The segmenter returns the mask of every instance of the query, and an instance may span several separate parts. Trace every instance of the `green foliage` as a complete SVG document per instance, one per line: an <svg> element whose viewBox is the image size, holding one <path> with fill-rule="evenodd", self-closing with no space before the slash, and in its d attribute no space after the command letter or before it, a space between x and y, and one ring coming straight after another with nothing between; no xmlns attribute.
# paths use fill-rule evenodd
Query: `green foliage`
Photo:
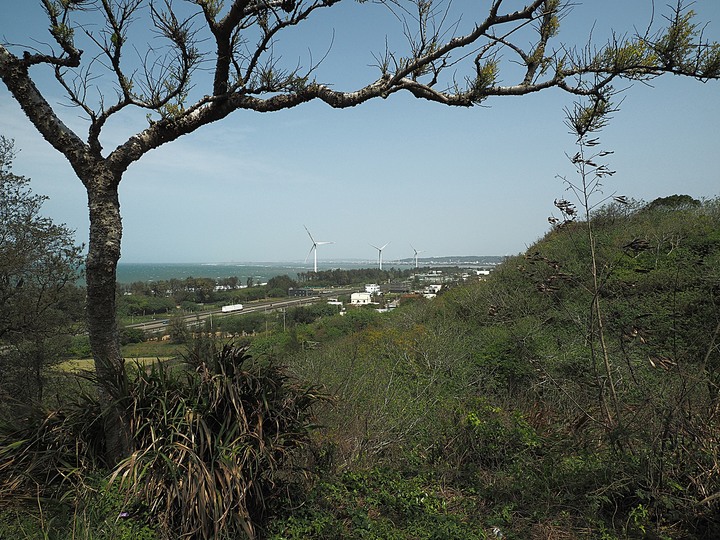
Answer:
<svg viewBox="0 0 720 540"><path fill-rule="evenodd" d="M299 282L305 285L314 286L344 286L369 283L386 283L393 280L407 279L415 271L408 269L402 270L393 268L381 270L377 268L343 269L338 268L329 270L320 270L316 272L299 273L298 278Z"/></svg>
<svg viewBox="0 0 720 540"><path fill-rule="evenodd" d="M653 211L661 209L674 210L678 210L684 207L696 207L702 204L700 201L688 195L676 195L678 194L670 196L657 198L650 203L645 208L646 211Z"/></svg>
<svg viewBox="0 0 720 540"><path fill-rule="evenodd" d="M335 338L351 334L360 331L378 321L382 318L375 310L353 309L347 312L342 316L322 319L318 325L317 332L319 337L324 337Z"/></svg>
<svg viewBox="0 0 720 540"><path fill-rule="evenodd" d="M333 442L322 459L330 468L365 463L376 463L391 460L404 448L421 447L427 450L443 443L437 439L450 419L447 413L461 396L476 387L477 375L476 366L468 360L471 354L458 330L441 319L425 324L420 319L426 307L424 302L406 307L397 319L391 314L379 314L373 311L351 310L346 315L324 318L313 326L311 337L320 340L315 347L295 352L287 361L302 378L323 383L337 398L337 403L319 410L326 434Z"/></svg>
<svg viewBox="0 0 720 540"><path fill-rule="evenodd" d="M248 278L248 287L240 288L238 277L217 279L188 277L183 279L160 280L152 282L135 282L128 284L118 284L118 313L122 315L142 315L166 313L178 306L185 311L198 311L206 303L230 304L250 302L268 297L287 297L288 282L291 286L296 283L286 276L279 276L276 280L271 279L271 285L252 286L252 278Z"/></svg>
<svg viewBox="0 0 720 540"><path fill-rule="evenodd" d="M272 540L326 539L331 540L357 539L370 540L408 540L421 538L431 540L483 540L488 538L476 518L474 502L462 500L459 494L445 493L441 487L430 479L417 476L404 477L393 469L375 468L367 471L347 472L331 480L318 483L307 496L308 505L286 515L280 515L271 522L267 539Z"/></svg>
<svg viewBox="0 0 720 540"><path fill-rule="evenodd" d="M82 539L93 540L155 540L159 538L154 528L147 523L151 520L141 509L129 501L126 494L118 490L116 486L109 485L105 479L86 476L82 485L71 491L66 491L60 500L40 499L33 501L17 501L11 506L5 506L0 515L0 538L34 539L38 538L60 540Z"/></svg>
<svg viewBox="0 0 720 540"><path fill-rule="evenodd" d="M127 360L134 359L171 359L180 357L188 344L174 344L167 341L145 341L140 343L133 343L124 345L122 349L123 355Z"/></svg>
<svg viewBox="0 0 720 540"><path fill-rule="evenodd" d="M493 59L489 59L483 64L477 68L477 73L475 78L471 83L469 91L477 102L480 102L487 97L486 93L488 88L495 84L499 70L499 66L497 61Z"/></svg>
<svg viewBox="0 0 720 540"><path fill-rule="evenodd" d="M717 445L705 436L688 445L677 445L690 433L710 433L716 420L713 413L696 415L688 411L712 411L718 401L714 391L705 392L716 385L718 309L717 298L720 217L717 200L696 203L686 196L676 196L663 203L618 210L618 205L596 212L595 228L603 286L600 292L605 306L609 353L618 385L618 398L628 422L621 431L609 433L608 446L623 450L604 459L613 460L618 467L595 487L579 484L576 493L614 493L606 503L607 514L629 512L639 503L648 509L654 532L665 527L693 530L708 527L715 532L710 508L688 508L689 492L680 492L669 485L699 487L690 478L698 475L714 484L707 475L706 452ZM477 288L472 302L462 300L460 312L483 323L498 318L511 329L517 324L517 305L542 324L534 340L543 344L532 364L536 371L521 399L541 409L544 420L563 423L574 444L584 446L598 436L598 411L590 405L597 394L585 350L585 335L577 331L587 312L587 245L581 242L575 225L553 231L530 250L530 255L495 273L492 282ZM547 280L562 273L571 279L555 279L549 289ZM644 454L642 461L627 459L627 455ZM501 287L510 298L499 303ZM457 303L461 290L446 298ZM523 297L534 295L536 307ZM641 499L631 497L633 492L643 494ZM698 519L687 519L695 512Z"/></svg>
<svg viewBox="0 0 720 540"><path fill-rule="evenodd" d="M99 468L102 464L102 412L95 397L82 392L74 401L70 402L61 410L50 410L38 405L22 406L16 417L0 421L0 500L8 501L18 497L49 497L61 495L64 490L82 485L85 472Z"/></svg>
<svg viewBox="0 0 720 540"><path fill-rule="evenodd" d="M253 355L257 357L261 357L270 360L275 360L286 357L288 353L297 349L297 342L294 342L292 334L288 332L269 332L253 337L250 346L250 350Z"/></svg>
<svg viewBox="0 0 720 540"><path fill-rule="evenodd" d="M346 502L344 492L328 474L339 469L357 473L362 464L395 464L394 472L430 470L466 504L478 493L484 502L481 530L497 524L508 538L684 537L709 539L718 533L716 499L699 502L720 488L710 457L719 449L715 441L720 359L717 347L719 333L720 203L677 196L653 204L615 203L590 211L611 373L617 383L617 399L624 423L608 424L598 400L599 384L607 384L588 348L592 279L586 223L579 218L551 231L522 257L508 259L486 282L455 288L433 302L407 305L384 317L354 309L343 317L324 318L307 327L320 346L293 354L291 367L305 378L323 382L337 395L337 403L318 412L325 429L313 453L317 472L325 473L322 489L331 503L311 492L301 511L285 518L279 530L288 537L406 537L409 517L393 513L397 500L362 506L371 497L363 492L359 503ZM415 538L431 537L418 529ZM359 508L359 515L346 509Z"/></svg>
<svg viewBox="0 0 720 540"><path fill-rule="evenodd" d="M140 500L162 529L176 535L191 534L196 538L236 538L242 535L253 536L256 525L262 521L284 484L285 466L293 451L304 445L313 429L311 407L323 398L317 388L300 385L291 380L281 366L255 364L244 350L227 346L209 356L196 350L188 359L196 366L195 372L175 375L159 364L148 371L138 367L133 374L128 406L135 450L113 473L114 480Z"/></svg>
<svg viewBox="0 0 720 540"><path fill-rule="evenodd" d="M11 398L26 401L42 399L47 369L61 361L66 339L76 321L82 317L82 310L78 308L80 293L73 283L80 276L81 248L74 245L74 232L63 225L57 225L40 213L47 198L31 192L29 179L13 174L12 165L15 154L12 141L0 136L0 399Z"/></svg>
<svg viewBox="0 0 720 540"><path fill-rule="evenodd" d="M654 47L659 57L666 65L673 66L679 66L684 63L685 58L689 52L694 48L694 42L699 32L697 25L693 23L694 12L690 10L683 13L677 9L674 19L665 34L655 43Z"/></svg>
<svg viewBox="0 0 720 540"><path fill-rule="evenodd" d="M31 536L52 532L53 537L64 538L67 530L88 538L155 538L154 526L159 526L166 538L188 531L196 538L236 538L238 534L251 536L291 477L288 461L307 441L313 429L311 406L325 397L314 387L298 384L280 366L254 363L242 350L225 347L218 352L211 341L203 341L187 358L196 365L195 371L172 372L159 364L148 370L138 365L131 373L128 394L122 404L133 428L135 452L114 471L111 482L106 485L102 460L103 416L96 396L83 393L57 411L27 406L17 420L0 424L0 500L9 510L0 519L0 532L25 531ZM20 501L38 499L38 507L17 506ZM40 512L37 526L25 529L26 523Z"/></svg>
<svg viewBox="0 0 720 540"><path fill-rule="evenodd" d="M80 358L88 358L92 356L92 353L90 348L89 337L86 335L73 336L71 344L67 351L69 357Z"/></svg>
<svg viewBox="0 0 720 540"><path fill-rule="evenodd" d="M120 339L121 345L126 345L132 343L141 343L146 339L145 333L142 329L138 328L123 328L120 333ZM88 341L88 353L89 351L89 339Z"/></svg>
<svg viewBox="0 0 720 540"><path fill-rule="evenodd" d="M264 331L266 324L266 315L261 313L250 313L241 315L230 316L219 318L216 322L217 327L222 330L236 335L249 334Z"/></svg>
<svg viewBox="0 0 720 540"><path fill-rule="evenodd" d="M640 79L647 77L648 73L647 66L655 65L658 61L658 57L655 51L646 40L625 40L615 44L615 46L603 49L601 53L595 58L594 62L598 67L602 66L612 72L616 73L625 72L631 79L635 76Z"/></svg>
<svg viewBox="0 0 720 540"><path fill-rule="evenodd" d="M297 287L297 282L293 280L287 275L283 275L281 276L275 276L268 280L266 287L268 292L268 296L273 297L283 297L287 296L289 288Z"/></svg>
<svg viewBox="0 0 720 540"><path fill-rule="evenodd" d="M132 315L136 316L158 314L163 314L167 313L175 308L175 302L172 298L148 296L127 295L119 297L118 302L118 313L122 315Z"/></svg>
<svg viewBox="0 0 720 540"><path fill-rule="evenodd" d="M591 133L596 132L603 128L609 120L608 115L613 111L609 102L605 99L594 99L587 103L575 103L573 109L566 110L567 119L566 124L570 129L573 134L581 138Z"/></svg>
<svg viewBox="0 0 720 540"><path fill-rule="evenodd" d="M519 411L509 412L500 407L491 405L481 400L476 408L466 414L461 424L462 435L463 441L458 444L465 449L466 454L463 461L475 463L491 467L497 467L505 464L510 460L524 459L523 454L540 446L539 438L534 430Z"/></svg>
<svg viewBox="0 0 720 540"><path fill-rule="evenodd" d="M532 326L534 321L518 319L510 325L498 324L489 324L481 329L477 344L474 349L473 356L478 368L482 371L486 389L513 388L519 385L523 385L533 378L534 374L532 362L537 357L536 331Z"/></svg>
<svg viewBox="0 0 720 540"><path fill-rule="evenodd" d="M337 314L337 307L325 303L311 304L313 305L295 307L287 310L287 321L295 324L309 324L323 317L329 317Z"/></svg>
<svg viewBox="0 0 720 540"><path fill-rule="evenodd" d="M190 331L185 320L182 316L176 316L169 320L168 331L171 342L178 344L186 343L190 337Z"/></svg>
<svg viewBox="0 0 720 540"><path fill-rule="evenodd" d="M340 317L314 309L287 310L285 332L280 332L282 316L247 318L249 329L279 331L251 337L254 355L287 361L296 377L324 384L336 398L315 408L323 431L313 431L309 409L275 386L300 388L283 372L250 359L231 361L208 334L193 340L187 358L197 370L133 370L130 399L138 451L120 469L108 492L77 489L93 484L82 471L97 468L92 440L80 444L84 462L69 445L88 430L49 423L44 436L13 435L3 449L0 477L14 479L6 493L31 495L36 481L45 487L43 497L66 495L67 505L43 502L44 531L67 529L63 514L71 516L76 530L129 537L155 534L149 526L157 523L165 536L182 531L181 515L220 537L247 534L248 527L268 538L490 538L495 525L509 538L715 538L720 530L717 523L720 483L715 472L720 378L718 285L720 276L720 202L677 195L646 204L614 204L591 211L608 345L623 423L608 428L598 403L599 378L588 353L589 243L582 218L552 230L523 256L509 259L485 282L454 288L432 302L409 303L388 314L355 309ZM7 531L27 530L35 510L25 509L5 524ZM311 487L291 472L291 463L317 475ZM81 422L97 422L98 411L93 405ZM128 507L133 519L116 519ZM50 457L54 448L61 449L61 459Z"/></svg>
<svg viewBox="0 0 720 540"><path fill-rule="evenodd" d="M217 16L220 12L222 8L222 0L198 0L198 4L213 18Z"/></svg>
<svg viewBox="0 0 720 540"><path fill-rule="evenodd" d="M154 520L148 512L117 485L109 483L105 478L91 477L86 478L86 483L81 494L74 503L71 526L77 537L98 540L154 540L160 537L152 524Z"/></svg>
<svg viewBox="0 0 720 540"><path fill-rule="evenodd" d="M670 23L666 31L650 45L658 60L658 65L664 69L677 73L688 74L703 80L717 77L720 72L720 48L717 43L710 43L703 39L703 28L694 21L695 14L692 10L686 9L684 2L679 2L675 8L672 17L668 19Z"/></svg>

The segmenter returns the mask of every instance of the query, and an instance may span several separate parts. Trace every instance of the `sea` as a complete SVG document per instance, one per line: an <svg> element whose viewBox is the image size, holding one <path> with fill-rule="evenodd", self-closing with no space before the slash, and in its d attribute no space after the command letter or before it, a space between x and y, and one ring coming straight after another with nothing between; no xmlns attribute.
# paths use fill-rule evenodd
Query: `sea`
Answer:
<svg viewBox="0 0 720 540"><path fill-rule="evenodd" d="M288 262L274 262L264 263L260 262L218 263L127 263L119 262L117 269L117 279L119 283L147 282L163 280L193 278L206 278L219 279L233 277L237 277L240 283L246 283L249 277L255 283L263 283L276 276L287 275L296 281L298 273L313 272L313 266L308 264ZM373 267L376 263L368 261L338 261L332 264L317 265L319 271L339 268L344 269L355 269ZM392 267L403 269L411 267L410 262L396 264L384 265L388 269Z"/></svg>
<svg viewBox="0 0 720 540"><path fill-rule="evenodd" d="M299 273L313 272L313 263L291 262L233 262L211 263L131 263L119 262L117 269L117 279L119 283L147 282L163 280L193 278L207 278L218 279L237 277L240 283L246 283L251 277L254 284L263 283L276 276L287 275L296 281ZM490 268L500 263L504 258L499 256L458 256L418 259L421 267L436 266L459 266L467 268ZM374 268L378 264L377 260L326 260L318 264L318 270ZM414 259L383 261L383 269L405 269L414 268Z"/></svg>

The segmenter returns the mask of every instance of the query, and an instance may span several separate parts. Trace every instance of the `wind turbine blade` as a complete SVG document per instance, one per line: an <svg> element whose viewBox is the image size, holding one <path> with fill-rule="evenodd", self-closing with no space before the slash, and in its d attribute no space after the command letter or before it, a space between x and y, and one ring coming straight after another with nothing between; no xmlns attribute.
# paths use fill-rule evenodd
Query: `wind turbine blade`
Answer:
<svg viewBox="0 0 720 540"><path fill-rule="evenodd" d="M316 244L316 243L310 232L305 225L303 225L306 231L314 245Z"/></svg>
<svg viewBox="0 0 720 540"><path fill-rule="evenodd" d="M382 250L388 245L389 245L390 242L388 242L380 248L378 249Z"/></svg>
<svg viewBox="0 0 720 540"><path fill-rule="evenodd" d="M380 248L372 244L368 244L372 247L378 250L380 250L383 248Z"/></svg>
<svg viewBox="0 0 720 540"><path fill-rule="evenodd" d="M305 259L305 263L307 263L308 258L309 258L313 251L314 250L316 249L316 245L314 243L313 245L308 253L308 254Z"/></svg>

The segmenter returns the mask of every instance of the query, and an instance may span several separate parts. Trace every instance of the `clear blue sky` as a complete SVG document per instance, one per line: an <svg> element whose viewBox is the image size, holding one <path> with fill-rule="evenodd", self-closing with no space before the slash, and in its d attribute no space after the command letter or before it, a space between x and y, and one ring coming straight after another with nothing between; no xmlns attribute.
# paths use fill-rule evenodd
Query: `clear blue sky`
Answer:
<svg viewBox="0 0 720 540"><path fill-rule="evenodd" d="M411 244L426 256L515 254L546 233L555 198L567 195L557 175L574 174L564 154L576 152L564 122L563 108L572 105L572 97L556 89L526 97L493 99L474 109L452 109L399 94L347 110L333 110L318 102L274 114L241 112L154 151L129 168L120 187L124 229L122 262L218 262L303 261L311 245L303 224L319 239L336 243L319 248L319 263L346 258L374 259L378 253L368 244L387 245L383 260L412 257ZM604 148L615 152L608 164L618 173L606 181L606 191L648 201L677 193L708 199L720 195L720 175L717 164L720 118L720 85L665 76L647 85L636 83L625 91L621 109L601 135ZM372 53L382 51L387 34L391 43L401 43L400 35L379 6L349 2L327 10L307 30L297 27L282 56L307 65L309 48L316 61L333 43L327 58L316 73L318 79L345 91L376 78ZM34 191L51 197L43 209L48 216L77 230L78 242L87 242L87 204L84 189L65 160L36 133L4 86L0 84L0 134L14 139L19 152L13 171L31 178ZM599 42L613 27L620 33L646 27L651 11L650 0L587 0L576 6L559 37L582 46L592 27ZM27 44L31 38L49 42L39 1L5 2L0 27L1 41ZM111 122L104 147L111 148L142 127L145 113ZM720 1L700 0L693 5L700 21L710 21L705 34L720 41ZM86 132L78 111L57 105L63 119L69 125ZM666 12L664 1L655 7Z"/></svg>

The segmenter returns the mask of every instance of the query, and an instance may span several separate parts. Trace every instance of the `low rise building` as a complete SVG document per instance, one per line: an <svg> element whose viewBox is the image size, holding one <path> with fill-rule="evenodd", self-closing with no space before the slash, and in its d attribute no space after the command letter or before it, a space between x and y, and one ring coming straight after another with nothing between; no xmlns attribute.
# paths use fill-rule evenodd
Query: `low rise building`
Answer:
<svg viewBox="0 0 720 540"><path fill-rule="evenodd" d="M357 292L351 294L351 305L365 305L370 304L371 300L371 294L367 292Z"/></svg>
<svg viewBox="0 0 720 540"><path fill-rule="evenodd" d="M445 274L440 270L435 270L427 273L415 274L414 278L422 282L443 283L452 282L455 278L451 275Z"/></svg>
<svg viewBox="0 0 720 540"><path fill-rule="evenodd" d="M404 281L400 282L393 282L385 286L388 293L393 293L397 294L408 293L412 291L412 285L410 281Z"/></svg>
<svg viewBox="0 0 720 540"><path fill-rule="evenodd" d="M381 287L377 284L366 284L365 287L365 292L372 294L377 294L381 292Z"/></svg>
<svg viewBox="0 0 720 540"><path fill-rule="evenodd" d="M310 297L315 296L318 294L316 290L311 288L289 288L288 292L288 296L293 297Z"/></svg>

